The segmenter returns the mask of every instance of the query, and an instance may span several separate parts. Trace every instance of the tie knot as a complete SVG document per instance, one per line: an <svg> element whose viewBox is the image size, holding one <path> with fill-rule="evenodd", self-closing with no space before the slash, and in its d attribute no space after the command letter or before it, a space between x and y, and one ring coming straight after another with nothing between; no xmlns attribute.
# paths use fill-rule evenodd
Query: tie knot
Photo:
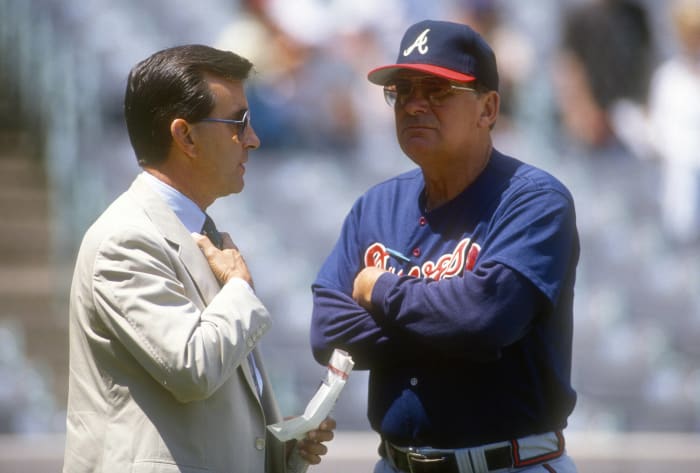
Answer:
<svg viewBox="0 0 700 473"><path fill-rule="evenodd" d="M213 221L207 214L202 229L202 233L207 236L214 245L219 249L223 249L223 243L222 238Z"/></svg>

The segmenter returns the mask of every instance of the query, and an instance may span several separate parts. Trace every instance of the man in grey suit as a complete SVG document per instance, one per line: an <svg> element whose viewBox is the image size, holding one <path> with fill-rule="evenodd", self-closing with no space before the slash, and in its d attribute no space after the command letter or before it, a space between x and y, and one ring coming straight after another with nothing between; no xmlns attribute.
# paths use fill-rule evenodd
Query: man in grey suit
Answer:
<svg viewBox="0 0 700 473"><path fill-rule="evenodd" d="M242 191L248 152L261 144L252 127L243 85L253 64L236 54L198 45L188 45L161 50L132 68L125 97L125 115L129 136L142 171L128 190L109 207L87 231L78 254L70 298L70 371L64 472L166 473L173 472L284 472L289 448L267 433L266 426L281 419L257 344L271 325L271 316L254 293L253 281L245 261L227 233L219 234L204 211L219 197ZM333 435L334 422L330 417L298 444L302 458L312 464L318 463Z"/></svg>

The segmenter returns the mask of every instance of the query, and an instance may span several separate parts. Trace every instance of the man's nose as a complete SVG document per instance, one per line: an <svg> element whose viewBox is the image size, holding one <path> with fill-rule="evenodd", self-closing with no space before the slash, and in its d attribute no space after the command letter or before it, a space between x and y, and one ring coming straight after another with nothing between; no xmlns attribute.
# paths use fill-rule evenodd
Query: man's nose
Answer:
<svg viewBox="0 0 700 473"><path fill-rule="evenodd" d="M262 144L254 129L251 123L248 127L245 134L243 144L246 149L257 149Z"/></svg>
<svg viewBox="0 0 700 473"><path fill-rule="evenodd" d="M421 87L413 87L409 94L406 96L401 105L407 113L412 114L426 112L430 105L429 97Z"/></svg>

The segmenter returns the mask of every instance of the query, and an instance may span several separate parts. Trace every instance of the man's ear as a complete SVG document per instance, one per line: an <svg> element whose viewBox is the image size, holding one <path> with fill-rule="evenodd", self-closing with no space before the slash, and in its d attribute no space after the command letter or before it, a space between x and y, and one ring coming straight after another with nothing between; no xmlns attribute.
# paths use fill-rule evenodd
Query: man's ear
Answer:
<svg viewBox="0 0 700 473"><path fill-rule="evenodd" d="M170 130L174 145L178 148L185 154L191 157L196 157L196 147L192 135L193 130L191 125L185 120L181 118L177 118L171 122Z"/></svg>
<svg viewBox="0 0 700 473"><path fill-rule="evenodd" d="M500 104L500 95L495 91L490 91L485 93L482 112L479 118L479 125L489 128L493 127L498 117Z"/></svg>

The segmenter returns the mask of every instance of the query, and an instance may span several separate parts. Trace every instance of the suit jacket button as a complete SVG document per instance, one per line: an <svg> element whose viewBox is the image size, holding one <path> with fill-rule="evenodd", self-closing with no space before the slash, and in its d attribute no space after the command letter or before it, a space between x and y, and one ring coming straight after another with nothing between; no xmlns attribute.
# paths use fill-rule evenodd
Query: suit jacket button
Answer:
<svg viewBox="0 0 700 473"><path fill-rule="evenodd" d="M260 451L262 451L265 447L265 439L257 437L255 441L255 448Z"/></svg>

